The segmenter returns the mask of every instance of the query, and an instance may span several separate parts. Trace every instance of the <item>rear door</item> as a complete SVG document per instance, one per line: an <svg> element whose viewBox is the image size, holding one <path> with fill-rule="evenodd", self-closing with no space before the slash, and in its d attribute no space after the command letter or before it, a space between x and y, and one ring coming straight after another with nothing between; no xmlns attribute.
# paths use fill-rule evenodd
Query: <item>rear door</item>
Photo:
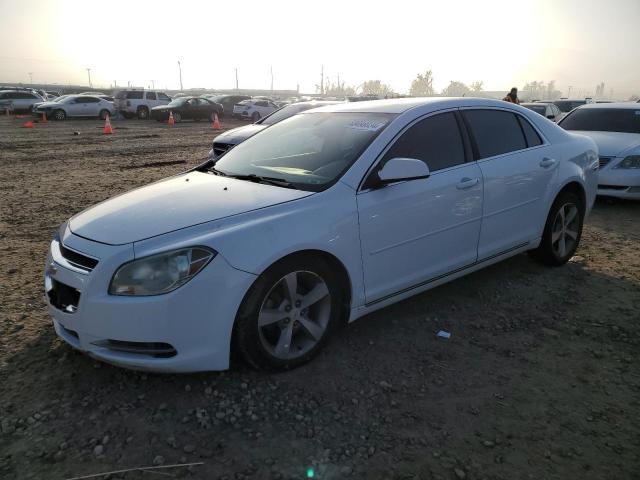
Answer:
<svg viewBox="0 0 640 480"><path fill-rule="evenodd" d="M86 97L80 96L70 99L66 104L66 112L67 116L83 116L85 109L85 101Z"/></svg>
<svg viewBox="0 0 640 480"><path fill-rule="evenodd" d="M145 95L146 102L145 103L147 106L149 110L159 104L157 100L157 96L156 92L147 91Z"/></svg>
<svg viewBox="0 0 640 480"><path fill-rule="evenodd" d="M475 152L484 181L483 217L478 248L478 261L516 249L532 242L541 235L547 215L547 205L560 159L552 154L550 144L544 142L541 136L525 117L508 110L492 109L464 109L463 114L472 137Z"/></svg>
<svg viewBox="0 0 640 480"><path fill-rule="evenodd" d="M84 107L83 116L92 117L98 117L101 106L100 100L95 97L86 97Z"/></svg>
<svg viewBox="0 0 640 480"><path fill-rule="evenodd" d="M405 157L423 160L428 166L431 173L429 178L395 183L382 188L368 188L367 182L357 196L366 299L367 303L375 303L403 290L418 286L453 271L471 265L476 261L478 240L482 216L482 175L477 163L470 158L470 149L466 148L456 114L452 111L429 116L414 123L391 145L371 174L374 175L390 158Z"/></svg>

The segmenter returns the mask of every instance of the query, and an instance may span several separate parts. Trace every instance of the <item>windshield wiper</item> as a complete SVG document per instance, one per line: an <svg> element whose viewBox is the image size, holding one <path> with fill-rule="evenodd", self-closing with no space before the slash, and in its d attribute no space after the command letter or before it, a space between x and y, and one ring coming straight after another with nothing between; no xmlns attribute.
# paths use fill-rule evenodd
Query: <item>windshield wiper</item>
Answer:
<svg viewBox="0 0 640 480"><path fill-rule="evenodd" d="M227 174L215 168L215 166L211 165L213 166L208 167L207 170L216 175L221 176L227 176Z"/></svg>
<svg viewBox="0 0 640 480"><path fill-rule="evenodd" d="M236 174L238 175L230 174L226 175L226 176L237 179L242 180L252 181L256 183L264 183L282 187L287 188L295 188L293 184L283 179L273 177L269 177L261 176L253 174L244 175Z"/></svg>

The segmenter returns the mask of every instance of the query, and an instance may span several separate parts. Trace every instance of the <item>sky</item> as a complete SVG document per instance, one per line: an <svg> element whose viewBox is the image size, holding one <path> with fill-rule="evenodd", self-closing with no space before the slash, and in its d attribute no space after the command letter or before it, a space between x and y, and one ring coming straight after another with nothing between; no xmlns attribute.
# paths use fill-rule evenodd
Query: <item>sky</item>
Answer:
<svg viewBox="0 0 640 480"><path fill-rule="evenodd" d="M88 85L87 67L94 87L131 86L179 89L178 60L181 64L184 88L234 88L236 67L240 88L271 88L271 68L275 89L297 89L306 93L315 93L323 65L325 76L356 87L366 80L378 79L400 93L406 93L417 74L431 69L436 90L444 89L452 80L468 83L483 81L485 90L507 90L512 86L522 87L526 82L555 80L557 88L566 95L570 84L574 94L593 95L597 84L605 81L605 93L621 99L640 92L640 0L501 0L391 1L325 0L321 2L270 0L165 1L161 0L0 0L0 46L0 83L51 83Z"/></svg>

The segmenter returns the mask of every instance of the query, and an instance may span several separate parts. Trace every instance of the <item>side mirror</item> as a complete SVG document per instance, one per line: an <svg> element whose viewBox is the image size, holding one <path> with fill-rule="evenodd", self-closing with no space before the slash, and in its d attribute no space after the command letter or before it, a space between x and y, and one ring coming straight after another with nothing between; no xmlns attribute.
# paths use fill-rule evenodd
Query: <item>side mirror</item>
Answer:
<svg viewBox="0 0 640 480"><path fill-rule="evenodd" d="M409 158L392 158L386 162L382 169L377 172L377 178L373 182L379 187L396 182L428 178L430 175L430 170L426 163L420 160Z"/></svg>
<svg viewBox="0 0 640 480"><path fill-rule="evenodd" d="M547 115L547 118L551 120L554 120L555 118L555 116L553 115Z"/></svg>

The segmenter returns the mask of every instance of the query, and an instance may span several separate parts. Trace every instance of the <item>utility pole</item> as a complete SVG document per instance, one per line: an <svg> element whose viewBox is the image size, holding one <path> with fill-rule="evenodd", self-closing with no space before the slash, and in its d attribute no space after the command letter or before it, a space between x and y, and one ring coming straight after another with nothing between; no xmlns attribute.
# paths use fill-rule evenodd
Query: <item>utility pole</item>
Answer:
<svg viewBox="0 0 640 480"><path fill-rule="evenodd" d="M155 80L152 79L151 81L152 85L152 89L155 90Z"/></svg>
<svg viewBox="0 0 640 480"><path fill-rule="evenodd" d="M114 80L114 88L117 88L117 80Z"/></svg>
<svg viewBox="0 0 640 480"><path fill-rule="evenodd" d="M270 69L271 79L271 92L273 95L273 88L274 90L273 83L273 69L271 65Z"/></svg>
<svg viewBox="0 0 640 480"><path fill-rule="evenodd" d="M86 68L88 75L88 77L89 87L92 88L91 76L90 75L91 68Z"/></svg>
<svg viewBox="0 0 640 480"><path fill-rule="evenodd" d="M30 78L30 84L33 85L33 77L32 79L33 74L34 73L30 72L28 74Z"/></svg>
<svg viewBox="0 0 640 480"><path fill-rule="evenodd" d="M239 90L238 81L238 70L239 69L235 68L235 78L236 86L236 90Z"/></svg>
<svg viewBox="0 0 640 480"><path fill-rule="evenodd" d="M568 87L568 98L571 98L571 93L572 87L570 84Z"/></svg>
<svg viewBox="0 0 640 480"><path fill-rule="evenodd" d="M324 96L324 68L322 64L321 66L321 85L320 83L321 89L321 95Z"/></svg>
<svg viewBox="0 0 640 480"><path fill-rule="evenodd" d="M178 61L179 72L180 84L180 89L182 92L183 88L182 76L181 67L181 63L182 62Z"/></svg>

